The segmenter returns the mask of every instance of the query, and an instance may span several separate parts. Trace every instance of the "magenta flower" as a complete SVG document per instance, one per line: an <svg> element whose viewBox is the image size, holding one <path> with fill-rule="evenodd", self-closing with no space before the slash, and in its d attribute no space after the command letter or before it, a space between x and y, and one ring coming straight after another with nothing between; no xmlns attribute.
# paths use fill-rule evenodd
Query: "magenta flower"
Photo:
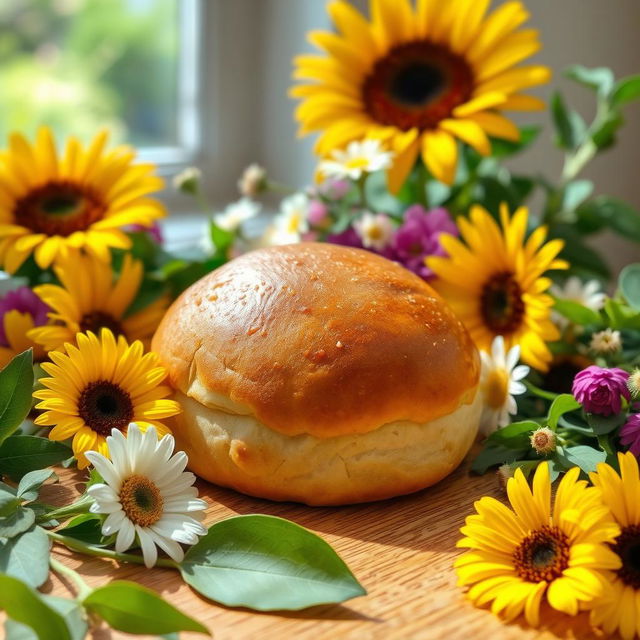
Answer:
<svg viewBox="0 0 640 640"><path fill-rule="evenodd" d="M607 416L619 413L622 407L621 396L630 402L630 393L626 383L630 375L624 370L617 368L607 369L592 365L577 374L573 380L572 392L577 401L581 403L586 412Z"/></svg>
<svg viewBox="0 0 640 640"><path fill-rule="evenodd" d="M424 279L431 279L435 274L425 265L425 256L445 256L446 252L440 243L440 233L447 233L457 236L458 232L457 226L445 209L439 208L428 211L419 205L415 205L406 210L403 223L396 232L392 244L395 260Z"/></svg>
<svg viewBox="0 0 640 640"><path fill-rule="evenodd" d="M364 248L360 237L353 227L348 227L345 231L335 234L331 234L327 236L326 241L335 244L349 247Z"/></svg>
<svg viewBox="0 0 640 640"><path fill-rule="evenodd" d="M34 326L40 326L46 324L48 319L47 314L50 308L29 288L24 286L8 292L0 298L0 346L9 347L4 326L4 316L10 311L15 310L21 313L31 315Z"/></svg>
<svg viewBox="0 0 640 640"><path fill-rule="evenodd" d="M640 457L640 414L630 414L626 422L622 427L620 431L620 440L623 445L628 446L630 451L637 457Z"/></svg>
<svg viewBox="0 0 640 640"><path fill-rule="evenodd" d="M329 211L327 205L320 200L316 200L314 199L309 202L307 214L307 218L310 224L316 227L322 227L330 223Z"/></svg>
<svg viewBox="0 0 640 640"><path fill-rule="evenodd" d="M329 179L321 185L320 192L326 197L331 200L338 201L345 197L352 187L352 185L349 181L340 179Z"/></svg>
<svg viewBox="0 0 640 640"><path fill-rule="evenodd" d="M129 225L125 228L125 231L132 232L143 232L147 233L156 244L162 245L164 241L162 230L160 226L156 221L151 226L147 226L139 224L135 224Z"/></svg>

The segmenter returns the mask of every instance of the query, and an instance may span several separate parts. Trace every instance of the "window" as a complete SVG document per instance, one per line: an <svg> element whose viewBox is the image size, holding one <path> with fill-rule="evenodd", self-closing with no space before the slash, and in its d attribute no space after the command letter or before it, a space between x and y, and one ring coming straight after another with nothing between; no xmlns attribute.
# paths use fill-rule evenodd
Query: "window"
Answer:
<svg viewBox="0 0 640 640"><path fill-rule="evenodd" d="M61 140L72 133L87 141L101 126L110 128L113 142L127 141L141 149L141 157L162 164L182 164L191 160L196 150L198 118L197 97L198 0L8 0L0 3L0 137L3 143L10 131L18 130L32 136L40 124L50 125Z"/></svg>

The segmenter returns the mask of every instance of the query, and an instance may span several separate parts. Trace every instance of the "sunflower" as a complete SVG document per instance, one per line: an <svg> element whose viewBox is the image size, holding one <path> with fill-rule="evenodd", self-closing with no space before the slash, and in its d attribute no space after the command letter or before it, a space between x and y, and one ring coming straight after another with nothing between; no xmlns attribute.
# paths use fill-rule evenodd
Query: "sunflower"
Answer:
<svg viewBox="0 0 640 640"><path fill-rule="evenodd" d="M560 338L559 331L550 318L553 298L545 293L552 281L542 275L549 269L565 269L569 264L556 258L564 243L557 239L545 243L547 227L538 227L525 242L528 219L527 208L519 208L511 219L505 204L500 211L502 231L487 211L479 206L472 207L469 220L459 216L458 223L464 242L449 234L442 234L439 241L450 257L427 257L426 263L441 280L434 284L463 322L479 348L488 352L495 336L504 335L506 350L519 343L523 362L544 371L552 357L546 343Z"/></svg>
<svg viewBox="0 0 640 640"><path fill-rule="evenodd" d="M0 153L0 267L11 273L15 272L29 255L33 254L38 267L46 268L70 250L82 249L105 261L110 258L110 247L128 249L131 243L120 227L131 224L150 225L165 214L162 204L146 196L163 187L163 181L152 174L154 166L146 164L133 165L134 153L130 148L122 146L106 152L107 132L100 132L85 150L76 137L69 140L63 155L58 156L51 131L47 128L41 128L34 146L18 133L11 134L8 149Z"/></svg>
<svg viewBox="0 0 640 640"><path fill-rule="evenodd" d="M165 398L172 392L169 387L160 384L168 374L154 353L143 354L143 345L139 340L129 345L122 335L117 340L111 331L102 328L99 338L91 332L76 336L77 346L65 344L66 353L55 351L49 353L52 363L43 363L42 367L50 377L39 380L46 389L35 391L34 396L42 401L35 407L44 411L35 420L35 424L54 427L49 433L50 440L64 440L73 437L72 446L80 469L88 466L85 451L93 450L108 456L107 438L114 428L124 432L133 421L143 430L153 425L160 436L170 432L160 420L180 413L179 403Z"/></svg>
<svg viewBox="0 0 640 640"><path fill-rule="evenodd" d="M138 294L144 273L143 264L126 254L120 274L114 281L111 263L100 261L88 255L71 254L53 267L61 285L46 284L37 287L33 290L52 310L49 314L51 324L33 329L29 334L30 338L44 347L45 351L60 350L66 342L73 343L77 333L91 331L97 334L103 328L109 328L115 336L122 335L129 341L141 340L146 347L166 309L167 299L162 297L136 313L126 314Z"/></svg>
<svg viewBox="0 0 640 640"><path fill-rule="evenodd" d="M468 144L484 156L491 152L489 136L511 140L519 140L519 129L500 111L542 109L545 105L538 99L520 92L524 89L547 82L550 77L549 68L542 66L515 66L540 49L536 30L517 30L529 16L520 1L507 2L492 13L485 15L491 0L418 0L415 12L407 0L370 0L371 24L346 1L330 3L329 12L340 34L313 31L309 37L311 42L326 52L328 56L304 55L296 57L294 78L313 83L295 86L289 94L303 100L296 112L301 135L318 130L323 132L315 147L322 157L354 140L373 138L383 140L394 153L394 163L388 174L389 189L395 193L404 182L419 154L433 175L445 183L452 183L455 175L458 151L456 139Z"/></svg>
<svg viewBox="0 0 640 640"><path fill-rule="evenodd" d="M612 549L621 558L622 566L614 572L607 573L608 584L605 598L598 602L591 612L591 620L594 625L601 627L608 634L613 634L617 629L623 640L629 640L635 636L640 636L640 503L638 499L640 492L640 480L637 460L630 452L618 454L620 475L609 464L602 463L597 466L597 473L590 474L591 481L602 491L604 502L609 506L615 520L621 528L620 534L612 544Z"/></svg>
<svg viewBox="0 0 640 640"><path fill-rule="evenodd" d="M551 487L548 462L538 465L534 478L532 492L520 468L507 483L507 491L513 511L492 497L484 497L474 504L478 513L468 517L461 531L464 535L457 546L470 549L456 560L455 564L460 586L469 586L468 596L477 607L491 603L491 612L511 621L523 612L530 626L538 626L540 604L544 596L554 609L573 615L602 595L606 583L602 571L620 567L620 561L607 544L620 532L598 490L577 479L581 469L575 467L566 473L558 486L554 507L551 511Z"/></svg>

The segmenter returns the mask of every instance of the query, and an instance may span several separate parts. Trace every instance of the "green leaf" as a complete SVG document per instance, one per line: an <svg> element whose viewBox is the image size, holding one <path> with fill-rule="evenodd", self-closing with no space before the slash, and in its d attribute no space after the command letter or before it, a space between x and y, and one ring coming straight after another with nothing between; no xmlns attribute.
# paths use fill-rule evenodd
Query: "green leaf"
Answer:
<svg viewBox="0 0 640 640"><path fill-rule="evenodd" d="M611 415L612 416L604 416L596 414L587 413L585 416L588 424L596 435L604 435L612 432L624 423L626 419L626 415L624 413Z"/></svg>
<svg viewBox="0 0 640 640"><path fill-rule="evenodd" d="M584 141L587 131L587 127L582 117L574 110L567 108L562 96L559 92L555 92L552 97L551 104L551 112L557 135L556 140L557 144L562 148L571 151L575 150Z"/></svg>
<svg viewBox="0 0 640 640"><path fill-rule="evenodd" d="M83 600L82 604L89 611L98 615L113 628L120 631L137 634L164 634L176 631L194 631L210 635L208 629L198 622L179 611L153 591L136 583L124 581L114 581L104 587L97 588Z"/></svg>
<svg viewBox="0 0 640 640"><path fill-rule="evenodd" d="M366 593L346 565L329 545L315 534L287 520L265 515L247 515L229 518L213 525L202 539L188 551L180 567L183 579L197 591L208 598L228 606L244 606L261 611L276 610L297 610L318 604L337 603Z"/></svg>
<svg viewBox="0 0 640 640"><path fill-rule="evenodd" d="M61 462L72 455L71 449L62 443L35 436L21 436L8 437L0 446L0 474L6 475L15 480L19 480L29 472L47 467Z"/></svg>
<svg viewBox="0 0 640 640"><path fill-rule="evenodd" d="M28 473L22 477L17 488L17 496L26 501L31 501L36 499L42 485L50 478L57 478L52 469L40 469Z"/></svg>
<svg viewBox="0 0 640 640"><path fill-rule="evenodd" d="M127 318L143 310L156 301L165 293L166 288L164 283L150 278L145 278L142 283L133 301L127 309L124 317Z"/></svg>
<svg viewBox="0 0 640 640"><path fill-rule="evenodd" d="M471 467L471 471L478 474L484 474L491 467L507 463L511 463L527 455L530 450L530 446L520 449L513 449L500 444L486 443L483 449L474 460Z"/></svg>
<svg viewBox="0 0 640 640"><path fill-rule="evenodd" d="M0 444L16 430L28 414L32 405L32 396L34 376L33 371L33 359L31 350L27 350L13 358L0 373Z"/></svg>
<svg viewBox="0 0 640 640"><path fill-rule="evenodd" d="M608 281L611 275L610 270L600 255L592 248L585 244L585 243L577 231L569 225L557 225L554 229L554 236L565 240L565 245L559 257L566 259L570 264L572 269L579 269L586 276Z"/></svg>
<svg viewBox="0 0 640 640"><path fill-rule="evenodd" d="M530 433L540 427L538 423L531 420L527 420L513 423L490 434L487 440L487 443L499 445L511 449L526 449L530 447Z"/></svg>
<svg viewBox="0 0 640 640"><path fill-rule="evenodd" d="M29 508L20 506L12 513L4 517L0 518L0 538L12 538L27 531L35 522L36 516L33 510Z"/></svg>
<svg viewBox="0 0 640 640"><path fill-rule="evenodd" d="M640 75L635 75L624 78L617 82L611 97L611 104L615 107L620 107L639 98L640 98Z"/></svg>
<svg viewBox="0 0 640 640"><path fill-rule="evenodd" d="M496 158L502 158L511 156L524 150L533 144L538 137L542 129L540 126L527 126L520 128L520 139L517 141L509 141L497 138L491 138L491 155Z"/></svg>
<svg viewBox="0 0 640 640"><path fill-rule="evenodd" d="M548 426L555 431L557 427L559 418L564 414L577 409L581 407L580 403L570 394L562 394L555 399L550 407L548 415Z"/></svg>
<svg viewBox="0 0 640 640"><path fill-rule="evenodd" d="M569 447L564 449L564 456L571 465L580 467L586 474L596 470L596 465L606 460L606 452L584 445Z"/></svg>
<svg viewBox="0 0 640 640"><path fill-rule="evenodd" d="M582 326L589 325L599 325L603 322L599 313L580 304L572 300L556 299L554 303L554 310L561 314L571 322Z"/></svg>
<svg viewBox="0 0 640 640"><path fill-rule="evenodd" d="M225 256L225 257L235 238L235 234L231 231L225 230L217 226L212 219L210 222L210 234L211 240L215 249L215 254Z"/></svg>
<svg viewBox="0 0 640 640"><path fill-rule="evenodd" d="M102 526L103 518L96 514L82 514L73 519L67 526L57 531L59 534L85 542L94 546L104 546L110 538L105 538L102 533Z"/></svg>
<svg viewBox="0 0 640 640"><path fill-rule="evenodd" d="M623 295L630 306L636 310L640 310L640 262L628 265L622 269L619 276L618 285Z"/></svg>
<svg viewBox="0 0 640 640"><path fill-rule="evenodd" d="M21 535L7 541L0 546L0 572L13 576L36 588L40 587L47 579L49 571L49 542L46 532L40 527L36 526Z"/></svg>
<svg viewBox="0 0 640 640"><path fill-rule="evenodd" d="M592 194L594 184L588 180L576 180L567 184L564 189L562 207L563 212L572 212Z"/></svg>
<svg viewBox="0 0 640 640"><path fill-rule="evenodd" d="M577 82L596 91L600 96L605 97L610 94L614 86L614 75L610 69L603 67L594 68L590 69L580 65L576 65L566 68L565 75Z"/></svg>
<svg viewBox="0 0 640 640"><path fill-rule="evenodd" d="M19 580L8 575L0 574L0 608L6 611L8 617L31 628L39 640L71 640L67 626L62 616L51 607L46 604L37 592Z"/></svg>
<svg viewBox="0 0 640 640"><path fill-rule="evenodd" d="M615 135L618 129L624 124L624 120L621 114L614 110L606 113L597 123L598 126L591 132L591 138L598 149L605 149L613 145L615 141Z"/></svg>
<svg viewBox="0 0 640 640"><path fill-rule="evenodd" d="M59 613L62 616L70 634L71 640L85 640L88 629L83 610L77 601L53 596L40 594L41 600L52 609ZM31 628L21 623L9 619L5 623L5 627L7 635L6 640L37 640L38 636Z"/></svg>
<svg viewBox="0 0 640 640"><path fill-rule="evenodd" d="M640 242L640 212L623 201L607 196L598 196L581 205L577 211L580 226L589 234L600 230L608 226L611 230L625 238Z"/></svg>

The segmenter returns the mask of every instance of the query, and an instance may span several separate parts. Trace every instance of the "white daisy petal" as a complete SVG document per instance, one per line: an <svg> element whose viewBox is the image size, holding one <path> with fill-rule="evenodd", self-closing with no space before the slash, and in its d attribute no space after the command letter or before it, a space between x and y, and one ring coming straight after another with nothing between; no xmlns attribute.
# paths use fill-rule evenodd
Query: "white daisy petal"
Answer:
<svg viewBox="0 0 640 640"><path fill-rule="evenodd" d="M113 464L108 459L96 452L92 451L85 452L85 454L90 463L93 465L104 480L106 484L108 484L117 491L119 487L119 476L116 471Z"/></svg>
<svg viewBox="0 0 640 640"><path fill-rule="evenodd" d="M523 365L517 365L512 371L511 375L511 379L518 381L524 378L529 374L530 370L529 366Z"/></svg>
<svg viewBox="0 0 640 640"><path fill-rule="evenodd" d="M142 550L145 566L148 568L152 568L157 563L157 549L153 539L148 531L144 528L136 524L135 529Z"/></svg>
<svg viewBox="0 0 640 640"><path fill-rule="evenodd" d="M135 526L126 518L119 530L116 538L115 549L118 553L122 553L129 549L133 545L135 538Z"/></svg>
<svg viewBox="0 0 640 640"><path fill-rule="evenodd" d="M107 536L111 535L115 533L119 530L123 523L125 519L125 514L118 504L118 511L113 512L107 517L102 526L102 533Z"/></svg>
<svg viewBox="0 0 640 640"><path fill-rule="evenodd" d="M160 548L176 562L181 562L184 558L184 551L180 544L172 540L166 538L162 535L156 532L152 525L148 530L148 531L155 544Z"/></svg>

